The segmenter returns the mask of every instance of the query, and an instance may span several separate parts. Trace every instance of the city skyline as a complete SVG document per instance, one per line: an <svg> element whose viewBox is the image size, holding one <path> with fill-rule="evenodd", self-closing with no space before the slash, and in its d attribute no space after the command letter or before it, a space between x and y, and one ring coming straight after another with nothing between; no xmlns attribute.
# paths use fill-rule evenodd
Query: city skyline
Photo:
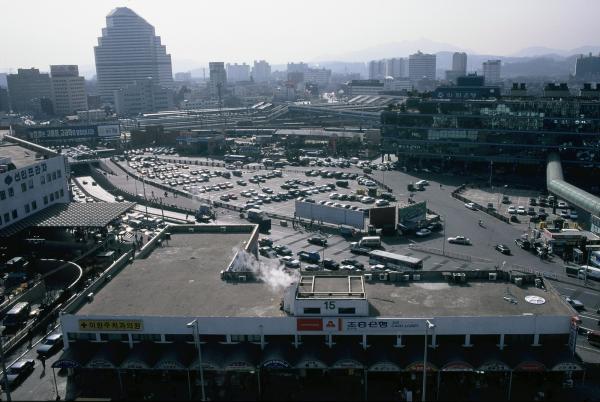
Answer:
<svg viewBox="0 0 600 402"><path fill-rule="evenodd" d="M51 64L77 64L84 75L89 76L94 69L93 47L101 33L106 15L117 6L129 7L154 26L173 57L174 72L205 66L209 61L242 62L264 59L273 64L284 64L291 61L317 62L334 60L367 62L369 51L399 48L402 43L408 46L425 46L423 52L451 51L506 56L518 54L527 48L532 53L592 45L599 31L593 18L600 9L600 3L587 0L572 2L549 1L508 2L490 14L489 5L467 0L449 3L437 1L396 3L381 1L368 4L374 18L363 18L357 26L341 27L338 21L354 21L357 12L367 6L365 2L356 0L348 3L318 2L293 12L274 1L263 1L257 4L235 3L226 5L212 4L204 6L178 1L165 5L134 0L97 2L81 4L71 0L63 0L50 4L26 1L5 5L6 14L29 16L25 19L6 19L0 29L0 35L17 39L4 41L0 48L0 71L5 72L19 68L37 67L43 71ZM575 19L564 19L572 10L587 10ZM290 28L295 22L304 21L306 28ZM39 29L48 25L47 21L53 21L51 30ZM65 9L78 18L66 18ZM405 56L409 54L390 54L384 57ZM210 15L222 15L223 18L205 18ZM487 35L471 35L477 31ZM534 19L543 23L530 24ZM385 8L385 13L376 12Z"/></svg>

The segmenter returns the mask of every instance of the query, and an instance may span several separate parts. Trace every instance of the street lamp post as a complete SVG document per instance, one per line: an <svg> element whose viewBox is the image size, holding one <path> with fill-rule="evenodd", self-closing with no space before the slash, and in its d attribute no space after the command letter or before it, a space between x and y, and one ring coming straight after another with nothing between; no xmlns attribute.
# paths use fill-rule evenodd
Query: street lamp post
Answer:
<svg viewBox="0 0 600 402"><path fill-rule="evenodd" d="M148 201L146 196L145 183L144 177L142 176L143 191L144 199L145 203L145 207L146 217L148 216Z"/></svg>
<svg viewBox="0 0 600 402"><path fill-rule="evenodd" d="M205 388L203 371L203 367L201 350L201 346L199 336L199 324L197 318L186 324L187 328L193 328L193 334L198 353L198 359L200 378L201 383L202 401L206 401Z"/></svg>
<svg viewBox="0 0 600 402"><path fill-rule="evenodd" d="M425 330L424 353L423 370L422 391L422 401L426 401L426 391L427 359L427 354L428 344L427 346L428 338L428 330L431 329L435 328L435 325L428 320L426 320L425 324Z"/></svg>
<svg viewBox="0 0 600 402"><path fill-rule="evenodd" d="M446 256L445 255L445 251L446 233L446 223L444 218L443 223L443 242L442 255Z"/></svg>
<svg viewBox="0 0 600 402"><path fill-rule="evenodd" d="M4 326L0 326L0 356L3 373L3 378L5 389L7 401L10 402L12 401L10 393L10 391L7 374L7 370L5 361L4 348L4 339L2 335L1 335L3 332L5 328Z"/></svg>

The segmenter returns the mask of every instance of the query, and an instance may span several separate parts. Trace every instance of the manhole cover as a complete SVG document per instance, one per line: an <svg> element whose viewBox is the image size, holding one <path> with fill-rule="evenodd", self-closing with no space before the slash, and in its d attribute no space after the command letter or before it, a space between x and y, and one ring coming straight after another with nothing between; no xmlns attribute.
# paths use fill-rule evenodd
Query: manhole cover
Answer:
<svg viewBox="0 0 600 402"><path fill-rule="evenodd" d="M529 303L538 305L543 304L547 301L542 297L533 295L530 295L525 297L525 301Z"/></svg>

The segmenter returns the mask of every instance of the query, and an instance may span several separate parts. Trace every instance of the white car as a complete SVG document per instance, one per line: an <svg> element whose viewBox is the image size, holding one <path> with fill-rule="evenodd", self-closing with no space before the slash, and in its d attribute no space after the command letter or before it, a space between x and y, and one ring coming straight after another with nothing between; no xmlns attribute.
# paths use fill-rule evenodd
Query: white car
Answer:
<svg viewBox="0 0 600 402"><path fill-rule="evenodd" d="M476 210L476 206L475 203L471 202L464 204L466 208L473 210Z"/></svg>
<svg viewBox="0 0 600 402"><path fill-rule="evenodd" d="M511 214L515 214L517 213L517 209L513 206L509 206L507 210L508 213Z"/></svg>
<svg viewBox="0 0 600 402"><path fill-rule="evenodd" d="M339 194L337 193L331 193L329 196L330 199L334 200L339 198Z"/></svg>
<svg viewBox="0 0 600 402"><path fill-rule="evenodd" d="M471 245L471 243L470 239L463 236L456 236L454 237L450 237L446 240L450 243L466 245Z"/></svg>
<svg viewBox="0 0 600 402"><path fill-rule="evenodd" d="M363 198L362 196L361 202L366 204L368 203L372 203L376 200L373 198L368 196L364 196Z"/></svg>
<svg viewBox="0 0 600 402"><path fill-rule="evenodd" d="M527 212L523 206L518 206L517 210L517 214L521 215L525 215Z"/></svg>
<svg viewBox="0 0 600 402"><path fill-rule="evenodd" d="M379 207L384 206L390 205L388 204L390 203L386 200L382 199L378 199L377 201L376 199L375 205Z"/></svg>
<svg viewBox="0 0 600 402"><path fill-rule="evenodd" d="M286 267L291 268L299 268L300 266L300 261L290 256L284 256L279 259L281 263L283 263Z"/></svg>
<svg viewBox="0 0 600 402"><path fill-rule="evenodd" d="M562 201L560 201L559 203L558 201L557 207L561 209L565 209L569 207L568 206L566 202Z"/></svg>
<svg viewBox="0 0 600 402"><path fill-rule="evenodd" d="M424 237L428 236L432 233L429 229L423 228L416 232L416 236L420 237Z"/></svg>

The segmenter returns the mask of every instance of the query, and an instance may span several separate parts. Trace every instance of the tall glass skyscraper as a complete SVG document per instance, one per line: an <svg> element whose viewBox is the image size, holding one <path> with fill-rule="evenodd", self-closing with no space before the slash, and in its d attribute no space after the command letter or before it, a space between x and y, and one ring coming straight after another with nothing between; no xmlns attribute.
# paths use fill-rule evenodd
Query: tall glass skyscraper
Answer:
<svg viewBox="0 0 600 402"><path fill-rule="evenodd" d="M171 57L166 51L166 47L161 44L160 36L156 36L154 27L133 11L126 7L117 7L106 16L106 27L102 29L102 36L98 38L98 46L94 46L96 68L98 84L98 91L103 101L113 102L114 91L118 90L138 80L143 80L151 77L160 85L169 87L173 84Z"/></svg>

